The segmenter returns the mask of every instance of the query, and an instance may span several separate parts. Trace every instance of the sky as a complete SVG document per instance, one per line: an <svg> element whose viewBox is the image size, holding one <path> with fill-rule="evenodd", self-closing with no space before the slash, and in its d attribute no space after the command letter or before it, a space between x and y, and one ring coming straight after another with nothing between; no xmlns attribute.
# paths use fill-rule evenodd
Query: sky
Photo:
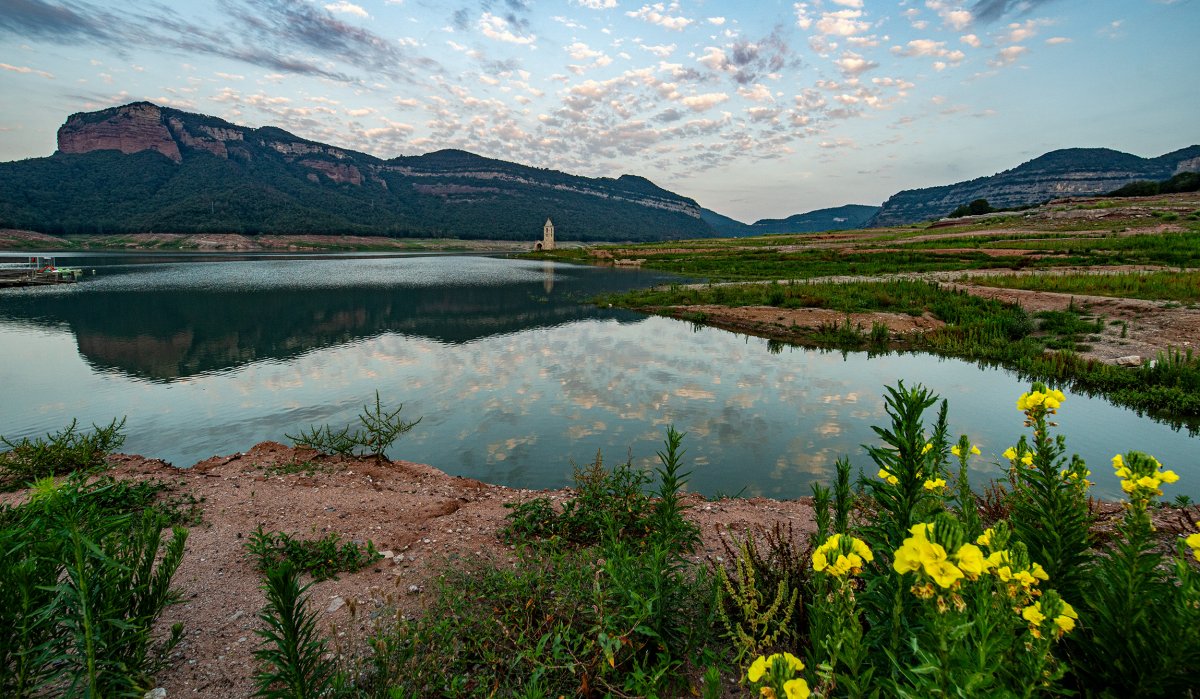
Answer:
<svg viewBox="0 0 1200 699"><path fill-rule="evenodd" d="M991 175L1059 147L1109 147L1149 158L1200 142L1200 0L838 0L774 1L512 0L190 0L175 2L44 0L0 0L0 162L49 155L56 149L55 133L67 115L141 100L216 116L244 126L279 126L299 136L388 158L456 147L486 156L592 177L637 174L723 214L748 222L850 203L879 204L896 191Z"/></svg>

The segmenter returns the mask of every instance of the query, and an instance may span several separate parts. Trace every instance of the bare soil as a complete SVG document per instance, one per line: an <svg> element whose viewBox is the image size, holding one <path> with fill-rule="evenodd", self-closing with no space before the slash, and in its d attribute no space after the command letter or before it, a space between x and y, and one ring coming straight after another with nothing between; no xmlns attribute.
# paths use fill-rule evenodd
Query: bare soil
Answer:
<svg viewBox="0 0 1200 699"><path fill-rule="evenodd" d="M513 489L448 475L430 466L410 462L316 456L313 452L266 441L243 453L211 458L185 470L137 455L114 455L111 473L118 478L163 480L173 485L172 497L188 494L200 501L201 524L191 526L185 556L174 580L183 602L167 609L157 629L164 637L173 623L182 622L185 632L171 666L156 678L169 696L246 697L254 693L252 679L257 667L252 652L260 643L255 631L263 626L257 615L265 603L259 574L245 555L247 536L258 527L314 539L336 531L345 540L372 541L388 557L362 570L313 585L309 591L312 608L319 610L322 627L345 648L362 644L374 614L418 615L432 595L434 579L443 562L456 557L480 556L503 560L512 550L496 535L509 511L504 505L535 497L570 498L570 489L535 491ZM781 522L791 523L797 538L813 530L812 506L807 500L729 499L710 501L690 494L687 516L701 527L704 546L694 554L697 565L725 554L719 539ZM270 475L272 467L311 460L324 470L310 474ZM22 502L27 492L0 494L0 502Z"/></svg>

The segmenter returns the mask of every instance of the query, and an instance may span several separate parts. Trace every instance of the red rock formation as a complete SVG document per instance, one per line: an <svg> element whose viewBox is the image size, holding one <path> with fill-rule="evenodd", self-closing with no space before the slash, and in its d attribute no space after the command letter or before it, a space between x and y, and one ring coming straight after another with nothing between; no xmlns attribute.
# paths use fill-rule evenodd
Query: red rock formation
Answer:
<svg viewBox="0 0 1200 699"><path fill-rule="evenodd" d="M355 165L347 165L318 160L307 159L299 161L299 164L322 173L334 182L342 183L348 182L355 185L361 185L363 179L361 173ZM273 147L278 147L278 144L272 144Z"/></svg>
<svg viewBox="0 0 1200 699"><path fill-rule="evenodd" d="M176 117L171 117L168 121L168 125L172 133L178 141L191 148L205 150L221 158L228 158L228 151L223 140L219 138L206 137L208 135L195 136L187 130L182 120Z"/></svg>
<svg viewBox="0 0 1200 699"><path fill-rule="evenodd" d="M123 153L130 154L146 150L155 150L177 163L183 161L178 147L162 117L161 108L149 103L136 103L98 113L72 115L58 131L58 141L59 151L65 153L84 153L97 150L118 150Z"/></svg>

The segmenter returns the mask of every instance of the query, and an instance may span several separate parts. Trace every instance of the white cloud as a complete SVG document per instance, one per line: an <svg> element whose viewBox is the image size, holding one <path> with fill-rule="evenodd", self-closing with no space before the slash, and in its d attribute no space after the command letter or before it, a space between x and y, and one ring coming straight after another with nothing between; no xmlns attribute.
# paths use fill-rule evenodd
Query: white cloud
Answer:
<svg viewBox="0 0 1200 699"><path fill-rule="evenodd" d="M643 20L669 30L681 31L694 21L690 19L679 15L672 16L664 13L669 12L663 3L657 3L653 5L644 5L639 10L626 12L627 16ZM672 11L678 9L676 5L672 5Z"/></svg>
<svg viewBox="0 0 1200 699"><path fill-rule="evenodd" d="M729 95L722 93L708 93L704 94L688 96L681 99L680 102L694 111L700 112L705 111L729 99Z"/></svg>
<svg viewBox="0 0 1200 699"><path fill-rule="evenodd" d="M617 6L616 0L573 0L574 3L586 8L596 10L607 9L611 9Z"/></svg>
<svg viewBox="0 0 1200 699"><path fill-rule="evenodd" d="M347 115L357 118L369 115L376 112L376 109L367 107L369 108L365 108L349 109L345 111Z"/></svg>
<svg viewBox="0 0 1200 699"><path fill-rule="evenodd" d="M863 8L863 0L831 0L834 4L850 8L859 9Z"/></svg>
<svg viewBox="0 0 1200 699"><path fill-rule="evenodd" d="M0 63L0 70L4 70L21 74L27 74L36 75L48 79L55 79L55 76L49 72L24 66L16 66L5 63Z"/></svg>
<svg viewBox="0 0 1200 699"><path fill-rule="evenodd" d="M981 45L981 40L976 34L967 34L960 37L960 41L965 44L974 48L979 48Z"/></svg>
<svg viewBox="0 0 1200 699"><path fill-rule="evenodd" d="M536 35L520 36L512 32L508 21L501 17L485 12L480 19L479 24L480 29L485 36L500 41L523 45L531 45L536 39Z"/></svg>
<svg viewBox="0 0 1200 699"><path fill-rule="evenodd" d="M661 59L666 58L672 54L677 48L676 44L658 45L647 45L638 43L638 45L641 49L650 53Z"/></svg>
<svg viewBox="0 0 1200 699"><path fill-rule="evenodd" d="M707 22L713 25L720 26L725 24L727 18L718 16L720 17L711 17L707 18Z"/></svg>
<svg viewBox="0 0 1200 699"><path fill-rule="evenodd" d="M239 81L244 80L245 76L238 74L233 74L222 72L215 72L214 75L221 78L225 80Z"/></svg>
<svg viewBox="0 0 1200 699"><path fill-rule="evenodd" d="M850 77L856 77L869 70L878 67L879 63L868 60L862 56L851 51L845 51L834 63L845 76Z"/></svg>
<svg viewBox="0 0 1200 699"><path fill-rule="evenodd" d="M870 24L860 19L863 13L861 11L848 9L831 12L825 12L815 25L817 30L822 34L846 37L865 32L870 29Z"/></svg>
<svg viewBox="0 0 1200 699"><path fill-rule="evenodd" d="M330 12L335 13L347 14L362 18L369 18L369 15L365 9L360 6L344 0L340 0L336 2L324 5L324 8Z"/></svg>
<svg viewBox="0 0 1200 699"><path fill-rule="evenodd" d="M950 63L958 63L964 59L965 55L962 51L945 49L945 42L936 41L929 39L917 39L908 42L904 47L894 45L891 50L893 54L905 57L929 57L938 58Z"/></svg>
<svg viewBox="0 0 1200 699"><path fill-rule="evenodd" d="M751 101L758 102L769 102L774 101L771 90L762 84L756 84L751 87L738 87L738 94L742 97Z"/></svg>
<svg viewBox="0 0 1200 699"><path fill-rule="evenodd" d="M973 17L970 11L962 8L960 4L956 2L952 3L945 0L925 0L926 7L936 12L942 20L943 25L958 31L964 29L972 23Z"/></svg>
<svg viewBox="0 0 1200 699"><path fill-rule="evenodd" d="M998 53L996 57L988 63L994 67L998 67L1011 64L1018 60L1020 56L1027 52L1027 47L1015 45L1003 48Z"/></svg>
<svg viewBox="0 0 1200 699"><path fill-rule="evenodd" d="M1071 38L1057 36L1046 39L1045 43L1049 45L1057 45L1061 44L1070 43L1073 41Z"/></svg>

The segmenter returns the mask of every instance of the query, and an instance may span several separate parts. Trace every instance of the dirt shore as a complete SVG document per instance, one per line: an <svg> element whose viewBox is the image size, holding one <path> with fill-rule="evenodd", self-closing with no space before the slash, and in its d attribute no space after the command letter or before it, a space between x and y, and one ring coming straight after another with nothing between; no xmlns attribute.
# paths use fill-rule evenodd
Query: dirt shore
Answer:
<svg viewBox="0 0 1200 699"><path fill-rule="evenodd" d="M1105 320L1104 331L1086 341L1091 348L1080 356L1112 364L1120 359L1134 356L1151 359L1172 348L1183 350L1196 349L1200 342L1200 309L1184 307L1170 302L1021 290L983 286L972 281L974 277L1004 274L1027 275L1030 271L988 270L896 274L867 277L838 276L815 279L810 283L839 283L908 279L934 281L946 288L1017 304L1031 313L1048 310L1064 310L1070 307L1088 312ZM715 305L681 305L648 310L683 319L703 318L704 324L753 335L786 341L801 339L821 326L841 325L848 314L813 308L790 309L767 306L730 307ZM885 324L895 338L915 332L926 332L944 324L927 314L918 317L886 312L866 312L849 314L851 324L869 332L875 322ZM1071 267L1044 273L1105 273L1147 271L1158 268L1134 267Z"/></svg>
<svg viewBox="0 0 1200 699"><path fill-rule="evenodd" d="M484 556L503 559L511 550L496 534L509 511L504 505L535 497L569 498L570 490L533 491L513 489L448 475L430 466L409 462L323 457L268 441L243 453L209 459L183 470L158 460L132 455L111 456L112 474L119 478L164 480L172 485L172 498L187 494L199 501L200 523L191 527L184 559L174 580L183 602L167 609L157 629L163 636L176 621L184 625L184 641L178 646L171 666L156 678L169 697L246 697L252 694L256 664L252 654L259 643L257 615L264 603L259 575L245 555L244 543L257 527L315 539L336 531L344 540L371 541L388 557L358 572L315 584L310 590L311 605L319 611L322 627L346 646L364 638L372 613L418 614L428 600L440 562L453 557ZM806 501L777 501L760 498L707 501L696 495L688 496L688 517L700 526L705 544L695 555L697 562L724 554L719 538L780 522L791 523L798 538L813 530L812 506ZM269 475L276 466L312 460L323 470L307 474ZM22 502L26 492L0 494L0 502Z"/></svg>

